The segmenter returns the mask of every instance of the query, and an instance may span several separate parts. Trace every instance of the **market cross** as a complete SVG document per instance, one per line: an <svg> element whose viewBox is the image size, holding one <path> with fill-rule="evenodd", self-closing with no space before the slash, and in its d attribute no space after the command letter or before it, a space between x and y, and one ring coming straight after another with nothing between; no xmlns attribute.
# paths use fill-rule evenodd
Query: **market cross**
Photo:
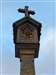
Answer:
<svg viewBox="0 0 56 75"><path fill-rule="evenodd" d="M25 9L23 9L19 8L18 11L22 13L25 13L25 16L29 16L29 14L35 15L34 14L36 13L34 11L28 10L28 6L25 6Z"/></svg>
<svg viewBox="0 0 56 75"><path fill-rule="evenodd" d="M40 42L40 37L42 24L29 16L29 14L35 15L34 14L36 13L33 11L28 10L28 6L25 6L25 9L18 9L19 12L24 13L25 13L25 16L22 18L18 20L13 23L13 36L15 47L15 56L16 58L20 58L20 64L21 62L20 67L20 75L36 75L35 72L34 59L37 58L38 58L39 52L40 43L39 40Z"/></svg>

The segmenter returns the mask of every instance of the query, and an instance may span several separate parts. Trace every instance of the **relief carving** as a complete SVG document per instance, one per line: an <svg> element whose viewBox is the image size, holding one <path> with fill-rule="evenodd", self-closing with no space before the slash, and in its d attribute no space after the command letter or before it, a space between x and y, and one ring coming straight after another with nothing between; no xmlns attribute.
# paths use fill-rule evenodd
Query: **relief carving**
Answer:
<svg viewBox="0 0 56 75"><path fill-rule="evenodd" d="M21 31L21 39L28 40L33 40L34 39L33 32L34 34L34 30L31 26L27 25L25 26L20 29Z"/></svg>

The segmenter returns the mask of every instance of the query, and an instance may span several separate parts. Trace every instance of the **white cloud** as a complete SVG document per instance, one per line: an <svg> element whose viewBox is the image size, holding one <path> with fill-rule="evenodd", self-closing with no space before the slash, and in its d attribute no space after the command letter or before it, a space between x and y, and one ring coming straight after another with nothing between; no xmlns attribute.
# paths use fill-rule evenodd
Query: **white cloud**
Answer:
<svg viewBox="0 0 56 75"><path fill-rule="evenodd" d="M45 47L45 48L51 46L49 45L55 44L55 32L54 28L51 28L47 29L44 33L43 31L43 35L41 36L43 36L41 42L43 43L41 45Z"/></svg>
<svg viewBox="0 0 56 75"><path fill-rule="evenodd" d="M42 74L54 74L55 72L55 32L54 28L53 28L49 27L51 28L45 30L45 33L43 30L42 35L40 41L41 41L40 46L39 57L36 61L35 59L35 63L36 67L35 65L36 69L36 73L39 74L37 73Z"/></svg>

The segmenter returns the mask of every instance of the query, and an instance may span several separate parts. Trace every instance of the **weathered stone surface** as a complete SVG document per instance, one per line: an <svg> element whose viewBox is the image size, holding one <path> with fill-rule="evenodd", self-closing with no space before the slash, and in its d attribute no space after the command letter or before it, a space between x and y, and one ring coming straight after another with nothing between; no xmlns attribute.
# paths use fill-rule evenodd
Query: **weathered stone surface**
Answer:
<svg viewBox="0 0 56 75"><path fill-rule="evenodd" d="M27 24L24 24L17 29L17 44L18 42L21 43L38 43L38 33L35 27L30 24L26 23Z"/></svg>
<svg viewBox="0 0 56 75"><path fill-rule="evenodd" d="M31 54L35 55L35 49L20 49L20 54L26 54L27 56L27 54L31 55Z"/></svg>
<svg viewBox="0 0 56 75"><path fill-rule="evenodd" d="M28 6L25 6L25 9L20 9L19 7L18 11L22 13L25 13L25 17L24 17L21 19L13 23L13 34L14 38L13 36L15 47L15 57L20 58L21 64L21 69L20 67L21 71L20 69L20 75L35 75L34 60L34 58L38 57L39 51L40 42L39 44L40 39L41 31L42 24L39 22L35 20L29 16L30 14L34 15L36 13L34 11L28 10Z"/></svg>
<svg viewBox="0 0 56 75"><path fill-rule="evenodd" d="M21 55L21 70L20 75L35 75L35 71L34 64L34 55Z"/></svg>

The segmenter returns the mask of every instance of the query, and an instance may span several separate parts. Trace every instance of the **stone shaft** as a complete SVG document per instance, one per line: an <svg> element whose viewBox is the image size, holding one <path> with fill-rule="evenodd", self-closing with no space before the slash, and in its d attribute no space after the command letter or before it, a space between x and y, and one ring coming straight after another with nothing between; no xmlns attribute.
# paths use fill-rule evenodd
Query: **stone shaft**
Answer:
<svg viewBox="0 0 56 75"><path fill-rule="evenodd" d="M21 55L21 66L20 75L35 75L35 71L34 64L34 55Z"/></svg>

